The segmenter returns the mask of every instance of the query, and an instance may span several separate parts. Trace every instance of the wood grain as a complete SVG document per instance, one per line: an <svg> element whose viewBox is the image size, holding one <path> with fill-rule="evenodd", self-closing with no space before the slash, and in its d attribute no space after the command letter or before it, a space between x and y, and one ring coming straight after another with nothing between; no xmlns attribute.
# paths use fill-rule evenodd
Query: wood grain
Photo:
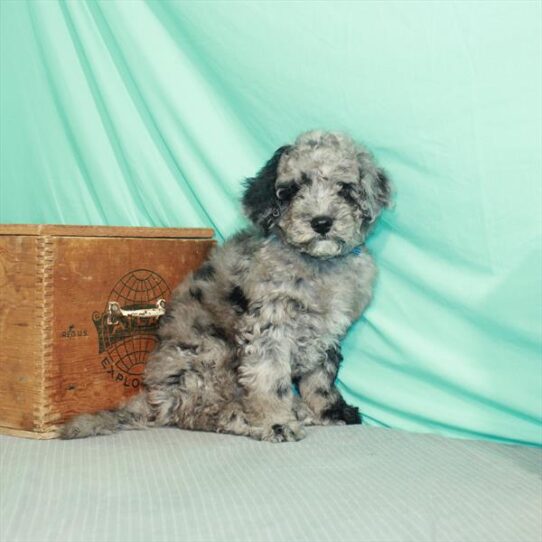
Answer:
<svg viewBox="0 0 542 542"><path fill-rule="evenodd" d="M40 392L39 383L40 365L42 358L42 343L39 306L41 295L41 277L38 260L38 246L36 238L26 237L0 237L0 338L1 342L0 355L0 425L9 428L16 428L32 431L37 429L35 410Z"/></svg>

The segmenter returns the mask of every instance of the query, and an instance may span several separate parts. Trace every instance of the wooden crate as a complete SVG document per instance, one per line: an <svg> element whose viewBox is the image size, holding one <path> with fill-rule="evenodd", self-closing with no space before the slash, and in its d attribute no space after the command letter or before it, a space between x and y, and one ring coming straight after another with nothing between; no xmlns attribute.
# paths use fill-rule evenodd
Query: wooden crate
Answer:
<svg viewBox="0 0 542 542"><path fill-rule="evenodd" d="M114 407L138 391L147 356L156 343L156 330L163 302L168 300L172 290L190 272L201 264L214 244L211 229L142 228L38 225L0 225L0 433L41 438L54 438L59 423L76 414Z"/></svg>

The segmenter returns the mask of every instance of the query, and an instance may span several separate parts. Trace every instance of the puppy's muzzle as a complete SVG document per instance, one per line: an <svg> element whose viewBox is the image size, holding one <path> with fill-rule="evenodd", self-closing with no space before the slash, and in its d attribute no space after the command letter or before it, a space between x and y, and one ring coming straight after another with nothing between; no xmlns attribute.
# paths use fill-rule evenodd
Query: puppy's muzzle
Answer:
<svg viewBox="0 0 542 542"><path fill-rule="evenodd" d="M331 217L322 215L316 217L311 220L311 226L313 230L322 235L324 235L329 232L331 228L333 223L333 219Z"/></svg>

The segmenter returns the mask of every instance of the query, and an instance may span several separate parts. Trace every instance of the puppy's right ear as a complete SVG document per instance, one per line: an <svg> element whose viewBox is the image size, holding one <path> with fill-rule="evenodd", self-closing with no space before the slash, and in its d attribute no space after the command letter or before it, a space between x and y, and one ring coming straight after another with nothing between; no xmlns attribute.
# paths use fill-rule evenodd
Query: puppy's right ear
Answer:
<svg viewBox="0 0 542 542"><path fill-rule="evenodd" d="M272 157L254 177L246 179L245 184L245 191L242 199L242 203L246 214L253 223L263 228L264 232L267 234L274 224L276 220L280 215L281 210L275 190L275 185L277 177L277 169L281 158L292 146L286 145L276 150Z"/></svg>

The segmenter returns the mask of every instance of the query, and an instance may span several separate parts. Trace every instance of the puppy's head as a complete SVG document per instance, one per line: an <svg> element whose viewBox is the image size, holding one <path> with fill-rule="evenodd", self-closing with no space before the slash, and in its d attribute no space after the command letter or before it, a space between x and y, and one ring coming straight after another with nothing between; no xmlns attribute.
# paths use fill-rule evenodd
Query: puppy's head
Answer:
<svg viewBox="0 0 542 542"><path fill-rule="evenodd" d="M246 190L242 200L247 216L267 234L275 233L291 246L314 257L327 259L346 254L364 242L367 233L383 208L389 205L391 194L390 184L382 170L377 167L368 151L344 134L319 131L312 131L300 135L293 145L284 146L278 149L273 156L254 178L247 179Z"/></svg>

